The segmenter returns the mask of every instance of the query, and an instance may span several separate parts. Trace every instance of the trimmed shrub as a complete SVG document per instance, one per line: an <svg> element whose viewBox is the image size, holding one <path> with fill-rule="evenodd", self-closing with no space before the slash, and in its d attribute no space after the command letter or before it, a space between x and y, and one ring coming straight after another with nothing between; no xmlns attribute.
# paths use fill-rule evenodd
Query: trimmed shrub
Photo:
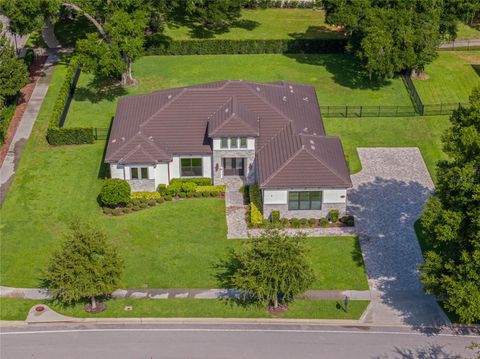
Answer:
<svg viewBox="0 0 480 359"><path fill-rule="evenodd" d="M219 192L217 191L210 191L212 192L208 192L210 193L210 197L217 197L219 196Z"/></svg>
<svg viewBox="0 0 480 359"><path fill-rule="evenodd" d="M289 223L289 222L288 218L282 217L284 218L280 218L279 221L279 222L282 227L286 227Z"/></svg>
<svg viewBox="0 0 480 359"><path fill-rule="evenodd" d="M132 208L133 207L133 203L132 202L128 202L130 203L127 203L126 208Z"/></svg>
<svg viewBox="0 0 480 359"><path fill-rule="evenodd" d="M195 183L191 182L186 182L181 184L181 191L185 193L194 193L196 190L197 186Z"/></svg>
<svg viewBox="0 0 480 359"><path fill-rule="evenodd" d="M165 197L164 195L164 200L167 201L172 201L172 196L168 195L166 195Z"/></svg>
<svg viewBox="0 0 480 359"><path fill-rule="evenodd" d="M280 211L276 210L272 210L274 211L271 211L270 218L271 222L274 223L274 224L279 222L280 220Z"/></svg>
<svg viewBox="0 0 480 359"><path fill-rule="evenodd" d="M144 209L148 207L148 204L146 203L140 203L140 206L138 206L142 209Z"/></svg>
<svg viewBox="0 0 480 359"><path fill-rule="evenodd" d="M131 198L132 200L137 199L141 201L147 200L146 201L155 200L161 197L159 192L132 192L131 194Z"/></svg>
<svg viewBox="0 0 480 359"><path fill-rule="evenodd" d="M335 209L331 210L330 209L328 216L330 221L333 222L337 222L339 218L339 210Z"/></svg>
<svg viewBox="0 0 480 359"><path fill-rule="evenodd" d="M226 189L226 186L224 185L212 185L210 186L197 186L196 191L197 192L207 192L216 191L221 193L225 193Z"/></svg>
<svg viewBox="0 0 480 359"><path fill-rule="evenodd" d="M160 197L156 199L156 201L159 205L160 204L164 202L164 198L162 197Z"/></svg>
<svg viewBox="0 0 480 359"><path fill-rule="evenodd" d="M319 222L320 226L324 228L328 226L329 222L327 218L323 217L322 217Z"/></svg>
<svg viewBox="0 0 480 359"><path fill-rule="evenodd" d="M347 226L354 226L355 224L354 217L352 215L348 215L340 218L340 222L346 225Z"/></svg>
<svg viewBox="0 0 480 359"><path fill-rule="evenodd" d="M123 212L126 214L130 213L131 212L131 208L125 207L127 208L124 208Z"/></svg>
<svg viewBox="0 0 480 359"><path fill-rule="evenodd" d="M123 180L119 179L105 179L100 195L100 199L101 203L105 206L111 207L115 207L121 205L127 204L130 200L131 191L129 183Z"/></svg>
<svg viewBox="0 0 480 359"><path fill-rule="evenodd" d="M119 208L116 208L112 210L112 214L113 216L117 216L121 215L121 212Z"/></svg>
<svg viewBox="0 0 480 359"><path fill-rule="evenodd" d="M308 221L308 226L311 227L315 227L316 223L316 219L314 218L309 218Z"/></svg>
<svg viewBox="0 0 480 359"><path fill-rule="evenodd" d="M135 211L139 211L140 209L139 205L136 205L132 207L132 210Z"/></svg>
<svg viewBox="0 0 480 359"><path fill-rule="evenodd" d="M170 185L180 183L180 184L187 183L193 183L197 185L198 186L207 186L212 185L212 179L207 177L195 177L191 178L175 178L170 181Z"/></svg>
<svg viewBox="0 0 480 359"><path fill-rule="evenodd" d="M185 192L181 192L178 194L179 198L186 198L186 193Z"/></svg>
<svg viewBox="0 0 480 359"><path fill-rule="evenodd" d="M305 218L301 218L300 220L299 218L300 225L303 227L307 226L308 222L309 221Z"/></svg>
<svg viewBox="0 0 480 359"><path fill-rule="evenodd" d="M158 191L160 195L162 195L166 194L167 190L167 186L164 184L159 184L159 187L158 185L157 191Z"/></svg>
<svg viewBox="0 0 480 359"><path fill-rule="evenodd" d="M107 214L112 214L112 208L108 207L104 207L103 209L103 213L109 215Z"/></svg>
<svg viewBox="0 0 480 359"><path fill-rule="evenodd" d="M192 198L194 194L194 193L189 192L187 193L186 194L187 199L188 198Z"/></svg>
<svg viewBox="0 0 480 359"><path fill-rule="evenodd" d="M134 205L132 206L139 206L141 202L140 201L139 199L134 199L130 202Z"/></svg>
<svg viewBox="0 0 480 359"><path fill-rule="evenodd" d="M152 199L148 201L148 206L152 207L156 205L157 202L155 202L157 201Z"/></svg>
<svg viewBox="0 0 480 359"><path fill-rule="evenodd" d="M196 198L202 197L202 193L196 192L192 194L194 195L193 196Z"/></svg>
<svg viewBox="0 0 480 359"><path fill-rule="evenodd" d="M300 222L298 218L291 218L289 221L291 227L294 228L300 228Z"/></svg>
<svg viewBox="0 0 480 359"><path fill-rule="evenodd" d="M250 220L251 224L255 226L259 225L263 223L263 215L261 210L262 206L261 195L259 187L256 185L249 185L250 211Z"/></svg>
<svg viewBox="0 0 480 359"><path fill-rule="evenodd" d="M69 145L90 144L94 143L95 137L94 139L93 128L66 127L68 128L50 127L47 130L47 140L50 145Z"/></svg>
<svg viewBox="0 0 480 359"><path fill-rule="evenodd" d="M343 53L347 43L347 39L240 39L210 39L188 40L172 40L166 37L162 34L154 34L147 39L146 51L148 55L204 55L227 54L284 54L288 53L292 54L313 53Z"/></svg>
<svg viewBox="0 0 480 359"><path fill-rule="evenodd" d="M146 198L139 198L140 204L146 203L144 204L148 203L148 199Z"/></svg>

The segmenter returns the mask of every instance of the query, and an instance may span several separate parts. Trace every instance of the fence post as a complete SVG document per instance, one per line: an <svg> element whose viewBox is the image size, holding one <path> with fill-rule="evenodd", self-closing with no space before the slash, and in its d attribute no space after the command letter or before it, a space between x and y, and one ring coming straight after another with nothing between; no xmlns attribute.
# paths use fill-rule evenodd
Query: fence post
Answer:
<svg viewBox="0 0 480 359"><path fill-rule="evenodd" d="M360 106L360 117L364 116L363 115L363 106Z"/></svg>
<svg viewBox="0 0 480 359"><path fill-rule="evenodd" d="M349 105L345 106L345 117L349 118L348 117L348 106Z"/></svg>

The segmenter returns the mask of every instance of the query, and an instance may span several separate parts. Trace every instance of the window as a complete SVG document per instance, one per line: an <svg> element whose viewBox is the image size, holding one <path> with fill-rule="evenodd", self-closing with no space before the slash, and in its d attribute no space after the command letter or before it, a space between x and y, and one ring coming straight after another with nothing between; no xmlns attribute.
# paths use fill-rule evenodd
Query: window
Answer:
<svg viewBox="0 0 480 359"><path fill-rule="evenodd" d="M232 137L231 139L230 137L230 148L238 148L238 139L236 137Z"/></svg>
<svg viewBox="0 0 480 359"><path fill-rule="evenodd" d="M146 167L131 167L131 179L148 179L148 168Z"/></svg>
<svg viewBox="0 0 480 359"><path fill-rule="evenodd" d="M304 191L300 192L289 192L288 203L288 210L320 210L322 201L322 192L318 191L313 192Z"/></svg>
<svg viewBox="0 0 480 359"><path fill-rule="evenodd" d="M240 148L247 148L247 138L243 137L241 137L240 140Z"/></svg>
<svg viewBox="0 0 480 359"><path fill-rule="evenodd" d="M200 177L203 175L202 162L202 158L182 158L181 161L181 176L184 177Z"/></svg>
<svg viewBox="0 0 480 359"><path fill-rule="evenodd" d="M221 138L221 148L228 148L228 138Z"/></svg>

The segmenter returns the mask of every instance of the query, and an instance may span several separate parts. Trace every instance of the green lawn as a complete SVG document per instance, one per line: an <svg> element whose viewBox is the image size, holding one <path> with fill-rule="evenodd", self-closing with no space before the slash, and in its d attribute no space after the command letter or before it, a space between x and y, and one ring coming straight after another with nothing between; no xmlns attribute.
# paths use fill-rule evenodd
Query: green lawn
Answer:
<svg viewBox="0 0 480 359"><path fill-rule="evenodd" d="M157 287L218 287L214 265L224 258L229 249L239 245L242 241L226 239L225 205L222 199L193 199L169 203L121 217L107 217L102 214L96 199L101 186L103 152L105 143L100 141L93 145L49 147L44 140L49 115L65 71L64 66L59 66L55 71L50 88L16 173L15 179L0 212L1 221L0 232L0 283L7 286L28 287L38 287L43 270L51 252L57 247L69 220L78 216L105 228L113 240L117 242L126 260L126 267L123 284L126 288ZM359 262L359 250L357 240L352 237L338 238L310 238L311 258L318 276L313 288L334 289L367 289L367 284L363 264Z"/></svg>
<svg viewBox="0 0 480 359"><path fill-rule="evenodd" d="M424 104L467 102L472 90L476 86L480 86L480 51L441 51L438 58L431 64L426 66L425 72L430 78L426 80L414 80L415 85L420 96Z"/></svg>
<svg viewBox="0 0 480 359"><path fill-rule="evenodd" d="M321 55L286 55L271 54L269 55L226 55L184 56L152 56L144 57L135 62L133 69L134 75L139 81L139 86L127 90L115 89L107 91L100 91L91 84L92 76L82 73L66 122L66 126L83 126L108 127L115 112L115 107L120 95L146 93L160 89L228 79L241 79L263 82L284 80L311 84L316 87L320 105L411 105L410 99L401 79L394 79L381 86L358 76L353 59L348 55L325 54Z"/></svg>
<svg viewBox="0 0 480 359"><path fill-rule="evenodd" d="M50 302L49 307L62 314L70 316L86 318L92 317L96 318L161 317L167 318L174 317L181 317L240 318L273 318L264 308L257 306L251 306L243 307L231 302L207 299L178 299L158 300L139 299L135 300L107 300L107 308L104 312L93 315L85 312L82 304L66 307ZM326 301L319 301L297 300L289 305L289 310L276 317L282 318L329 319L359 319L369 303L368 301L350 301L347 314L343 309L343 303L332 300ZM25 320L30 307L40 303L34 300L0 298L0 320ZM133 306L133 311L124 310L125 305Z"/></svg>
<svg viewBox="0 0 480 359"><path fill-rule="evenodd" d="M260 9L258 10L242 10L242 16L233 26L217 32L209 31L195 23L191 24L180 23L167 23L165 30L165 34L175 40L183 40L203 38L232 39L283 39L306 38L341 38L344 36L333 27L325 24L325 14L323 10L303 9Z"/></svg>
<svg viewBox="0 0 480 359"><path fill-rule="evenodd" d="M457 32L457 40L468 39L480 39L480 33L479 29L471 26L469 26L463 23L459 23L458 25Z"/></svg>
<svg viewBox="0 0 480 359"><path fill-rule="evenodd" d="M442 150L441 135L450 124L449 120L449 116L424 116L426 117L384 118L351 118L347 119L339 118L328 118L324 119L326 130L329 135L336 135L340 137L345 151L349 158L349 165L351 172L355 173L361 170L361 164L356 149L358 147L419 147L431 175L435 182L435 165L438 160L443 159L445 155Z"/></svg>

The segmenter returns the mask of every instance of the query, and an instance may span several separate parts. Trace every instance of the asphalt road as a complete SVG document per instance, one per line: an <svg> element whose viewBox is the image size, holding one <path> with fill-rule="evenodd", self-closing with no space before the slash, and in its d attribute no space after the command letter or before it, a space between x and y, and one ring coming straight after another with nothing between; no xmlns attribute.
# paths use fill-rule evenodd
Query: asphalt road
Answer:
<svg viewBox="0 0 480 359"><path fill-rule="evenodd" d="M475 333L469 331L459 335L450 331L437 332L429 330L419 331L402 328L275 325L149 325L81 326L77 325L59 326L29 326L1 328L0 339L0 358L7 359L40 358L50 359L103 358L127 359L194 358L222 359L251 358L273 359L290 358L427 358L445 359L469 357L474 354L464 348L471 342L480 342L480 329Z"/></svg>

